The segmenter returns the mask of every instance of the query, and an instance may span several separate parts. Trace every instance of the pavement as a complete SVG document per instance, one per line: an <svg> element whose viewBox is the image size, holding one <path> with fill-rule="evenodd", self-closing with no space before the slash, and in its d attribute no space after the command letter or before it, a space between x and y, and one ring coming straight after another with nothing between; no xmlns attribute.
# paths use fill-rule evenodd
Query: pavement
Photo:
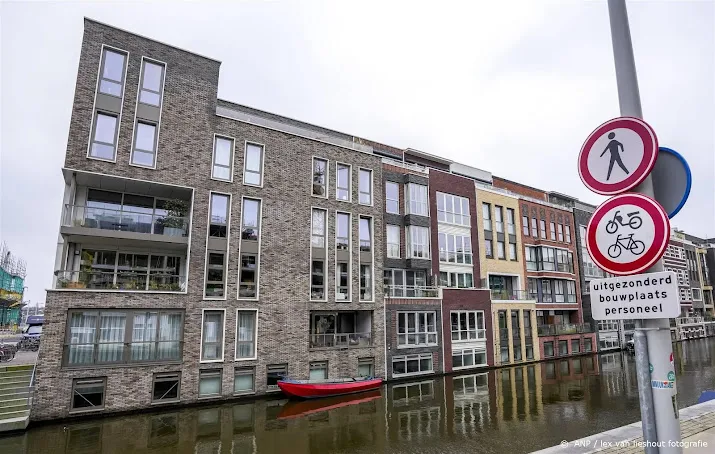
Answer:
<svg viewBox="0 0 715 454"><path fill-rule="evenodd" d="M2 363L2 366L29 365L29 364L33 365L36 364L38 352L26 351L22 350L17 352L15 356L11 361Z"/></svg>
<svg viewBox="0 0 715 454"><path fill-rule="evenodd" d="M640 454L644 452L641 421L635 423L574 441L563 441L560 445L534 452L538 454L588 454L592 453L613 454ZM679 413L683 454L711 454L715 452L715 399L704 403L681 409Z"/></svg>

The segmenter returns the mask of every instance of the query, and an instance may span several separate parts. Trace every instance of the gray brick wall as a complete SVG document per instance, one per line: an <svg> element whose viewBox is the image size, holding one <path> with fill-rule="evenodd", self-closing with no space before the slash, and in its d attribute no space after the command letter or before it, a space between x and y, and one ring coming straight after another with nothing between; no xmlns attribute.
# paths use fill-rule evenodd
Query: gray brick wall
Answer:
<svg viewBox="0 0 715 454"><path fill-rule="evenodd" d="M44 420L68 416L73 378L107 377L105 412L145 408L150 405L152 376L156 372L181 371L181 403L197 401L199 369L223 369L222 396L232 396L234 367L255 367L257 394L266 392L266 365L287 362L290 376L307 379L310 361L328 360L330 377L356 376L359 357L374 357L376 375L384 376L384 316L382 287L383 237L382 163L379 157L215 116L219 63L215 61L93 22L86 21L69 133L65 166L71 169L193 187L194 197L187 294L156 294L71 291L48 291L46 306L46 325L36 373L36 388L32 420ZM60 367L68 308L177 308L185 310L183 362L171 364L74 369ZM104 43L130 52L116 164L86 158L101 46ZM167 62L156 171L128 165L141 56ZM227 276L226 301L203 300L203 294L209 191L232 193L231 222ZM368 310L373 312L373 347L309 351L310 311ZM239 260L241 196L257 197L263 199L259 301L236 300ZM328 239L329 249L326 280L328 303L309 302L310 206L328 209ZM334 272L335 210L353 212L353 298L351 303L335 303ZM358 215L372 215L374 228L374 302L358 302L359 272L358 263ZM200 364L201 310L209 308L226 309L224 363ZM258 360L235 361L236 309L258 308ZM233 183L210 180L213 133L229 135L237 139ZM265 144L264 188L242 185L244 140ZM312 155L330 160L329 200L311 197ZM335 201L335 161L353 165L352 203ZM371 207L358 205L358 167L373 169L374 203Z"/></svg>

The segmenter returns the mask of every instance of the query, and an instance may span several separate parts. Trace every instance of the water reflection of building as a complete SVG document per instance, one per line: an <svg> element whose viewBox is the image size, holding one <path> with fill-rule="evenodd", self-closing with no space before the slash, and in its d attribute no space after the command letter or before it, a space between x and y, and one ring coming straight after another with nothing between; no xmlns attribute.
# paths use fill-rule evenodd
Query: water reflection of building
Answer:
<svg viewBox="0 0 715 454"><path fill-rule="evenodd" d="M522 418L532 420L538 419L539 415L543 412L543 399L542 395L543 381L540 370L544 364L533 364L535 365L519 366L495 371L496 402L497 414L496 420L498 424L505 422Z"/></svg>

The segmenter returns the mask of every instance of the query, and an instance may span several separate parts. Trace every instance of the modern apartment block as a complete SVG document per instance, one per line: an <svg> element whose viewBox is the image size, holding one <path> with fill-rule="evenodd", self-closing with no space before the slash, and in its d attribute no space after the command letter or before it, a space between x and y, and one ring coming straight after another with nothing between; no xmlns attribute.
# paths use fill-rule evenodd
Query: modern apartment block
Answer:
<svg viewBox="0 0 715 454"><path fill-rule="evenodd" d="M541 359L595 351L595 336L591 324L584 322L580 294L580 274L578 264L574 259L577 253L574 229L575 224L573 212L565 206L549 202L549 193L518 183L494 177L494 185L511 191L519 195L522 240L524 245L524 260L529 298L536 300L536 319L538 330Z"/></svg>
<svg viewBox="0 0 715 454"><path fill-rule="evenodd" d="M681 316L691 315L693 311L693 299L688 260L686 254L686 242L690 245L694 251L694 247L690 241L686 239L683 233L673 230L670 236L669 244L663 257L663 261L665 270L675 272L678 279L678 285L681 308Z"/></svg>
<svg viewBox="0 0 715 454"><path fill-rule="evenodd" d="M64 167L65 186L64 207L58 241L54 287L48 291L45 315L47 322L37 368L33 420L50 419L97 411L110 412L276 391L277 378L286 375L301 378L385 375L383 287L376 284L383 273L383 223L382 158L350 136L217 99L219 62L86 19Z"/></svg>

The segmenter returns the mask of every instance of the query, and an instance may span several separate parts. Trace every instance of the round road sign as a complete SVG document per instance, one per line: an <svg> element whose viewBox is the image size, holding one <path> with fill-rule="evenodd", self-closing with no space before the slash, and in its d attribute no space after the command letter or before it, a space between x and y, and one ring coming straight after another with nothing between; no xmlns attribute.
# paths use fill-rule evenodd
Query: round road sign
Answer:
<svg viewBox="0 0 715 454"><path fill-rule="evenodd" d="M588 136L581 149L578 160L578 168L581 179L588 188L597 193L605 195L614 195L627 191L641 183L648 175L655 164L658 154L658 142L655 132L647 123L640 119L632 117L620 117L608 121L601 125Z"/></svg>
<svg viewBox="0 0 715 454"><path fill-rule="evenodd" d="M659 204L651 198L634 192L613 197L605 202L596 209L587 227L587 249L594 262L601 268L610 273L617 275L630 275L639 273L647 269L659 260L667 248L670 232L670 226L667 214Z"/></svg>

